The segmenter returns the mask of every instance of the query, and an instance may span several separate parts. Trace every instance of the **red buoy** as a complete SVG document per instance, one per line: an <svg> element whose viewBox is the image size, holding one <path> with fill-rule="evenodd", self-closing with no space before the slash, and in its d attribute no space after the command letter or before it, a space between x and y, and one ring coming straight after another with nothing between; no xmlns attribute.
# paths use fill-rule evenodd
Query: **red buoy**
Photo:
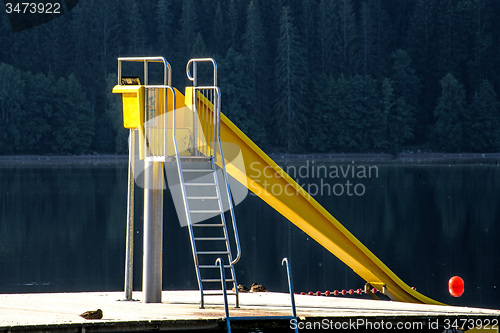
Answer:
<svg viewBox="0 0 500 333"><path fill-rule="evenodd" d="M347 291L346 290L342 290L341 294L342 292L342 295L346 295L347 293Z"/></svg>
<svg viewBox="0 0 500 333"><path fill-rule="evenodd" d="M361 291L363 290L358 288L356 292L358 295L361 295L363 291Z"/></svg>
<svg viewBox="0 0 500 333"><path fill-rule="evenodd" d="M347 292L351 295L355 294L354 293L354 290L352 289L351 289Z"/></svg>
<svg viewBox="0 0 500 333"><path fill-rule="evenodd" d="M317 291L315 294L315 295L320 296L321 296L321 291Z"/></svg>
<svg viewBox="0 0 500 333"><path fill-rule="evenodd" d="M454 297L460 297L464 292L464 281L461 277L457 276L452 276L454 277L451 277L448 283L449 289L449 293Z"/></svg>
<svg viewBox="0 0 500 333"><path fill-rule="evenodd" d="M307 293L309 294L307 295L313 295L315 294L311 291Z"/></svg>
<svg viewBox="0 0 500 333"><path fill-rule="evenodd" d="M338 290L334 290L333 294L336 296L340 295L339 294L339 291Z"/></svg>
<svg viewBox="0 0 500 333"><path fill-rule="evenodd" d="M328 290L326 290L325 293L326 296L330 296L331 292Z"/></svg>
<svg viewBox="0 0 500 333"><path fill-rule="evenodd" d="M306 295L306 293L305 292L301 292L301 295Z"/></svg>

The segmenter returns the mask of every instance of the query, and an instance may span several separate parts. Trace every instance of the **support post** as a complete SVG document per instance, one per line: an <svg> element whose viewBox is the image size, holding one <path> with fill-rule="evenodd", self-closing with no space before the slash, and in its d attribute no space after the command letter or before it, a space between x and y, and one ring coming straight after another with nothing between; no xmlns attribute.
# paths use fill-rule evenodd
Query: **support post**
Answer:
<svg viewBox="0 0 500 333"><path fill-rule="evenodd" d="M143 303L161 303L162 281L162 237L163 203L163 162L153 162L145 160L145 164L144 175L145 179L144 198L144 243L143 266Z"/></svg>
<svg viewBox="0 0 500 333"><path fill-rule="evenodd" d="M135 159L135 130L130 128L129 141L129 149L128 182L127 216L126 245L125 274L125 281L124 285L125 293L125 300L129 301L132 300L133 286L133 265L134 243L134 190L135 182L133 173L135 164L134 157Z"/></svg>

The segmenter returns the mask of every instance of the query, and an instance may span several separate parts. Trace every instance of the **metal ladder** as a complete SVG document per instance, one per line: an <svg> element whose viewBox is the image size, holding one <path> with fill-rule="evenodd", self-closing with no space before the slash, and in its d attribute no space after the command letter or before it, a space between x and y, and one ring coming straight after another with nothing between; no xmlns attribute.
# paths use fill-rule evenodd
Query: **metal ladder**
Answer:
<svg viewBox="0 0 500 333"><path fill-rule="evenodd" d="M225 266L224 280L231 285L234 290L227 294L236 296L236 307L239 307L239 298L235 271L234 266L240 258L240 247L231 195L220 138L220 92L216 84L217 68L214 59L191 59L187 66L187 76L193 83L193 142L190 156L181 156L178 149L174 124L173 133L175 156L185 215L188 227L197 279L201 296L200 308L204 308L205 302L205 296L218 295L224 295L221 287L222 279L216 262L217 258L221 258L230 264ZM197 66L198 62L211 62L213 66L213 86L197 86ZM237 249L236 258L232 255L227 219L230 220ZM193 65L193 76L189 69ZM219 158L221 167L216 165ZM176 124L174 110L173 123Z"/></svg>

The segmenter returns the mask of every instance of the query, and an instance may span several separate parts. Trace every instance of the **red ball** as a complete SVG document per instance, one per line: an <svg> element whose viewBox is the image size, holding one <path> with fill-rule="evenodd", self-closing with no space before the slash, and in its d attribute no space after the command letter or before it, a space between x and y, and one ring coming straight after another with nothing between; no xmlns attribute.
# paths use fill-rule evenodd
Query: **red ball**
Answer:
<svg viewBox="0 0 500 333"><path fill-rule="evenodd" d="M333 294L336 296L340 295L339 294L339 291L338 290L334 290Z"/></svg>
<svg viewBox="0 0 500 333"><path fill-rule="evenodd" d="M317 291L316 294L317 296L321 296L321 291Z"/></svg>
<svg viewBox="0 0 500 333"><path fill-rule="evenodd" d="M375 294L379 291L375 288L373 288L372 291L373 294Z"/></svg>
<svg viewBox="0 0 500 333"><path fill-rule="evenodd" d="M350 295L353 295L354 294L354 290L352 289L350 289L349 292Z"/></svg>
<svg viewBox="0 0 500 333"><path fill-rule="evenodd" d="M306 295L306 293L305 292L301 292L301 295Z"/></svg>
<svg viewBox="0 0 500 333"><path fill-rule="evenodd" d="M449 289L449 293L454 297L460 297L464 292L464 281L461 277L457 276L452 276L454 277L451 277L448 283Z"/></svg>
<svg viewBox="0 0 500 333"><path fill-rule="evenodd" d="M309 294L307 295L313 295L315 294L311 291L307 293Z"/></svg>
<svg viewBox="0 0 500 333"><path fill-rule="evenodd" d="M325 293L326 296L330 296L331 292L328 290L326 290Z"/></svg>
<svg viewBox="0 0 500 333"><path fill-rule="evenodd" d="M347 291L346 290L342 290L341 294L342 292L342 295L346 295Z"/></svg>
<svg viewBox="0 0 500 333"><path fill-rule="evenodd" d="M357 289L356 293L359 295L362 294L363 290L362 292L362 289Z"/></svg>

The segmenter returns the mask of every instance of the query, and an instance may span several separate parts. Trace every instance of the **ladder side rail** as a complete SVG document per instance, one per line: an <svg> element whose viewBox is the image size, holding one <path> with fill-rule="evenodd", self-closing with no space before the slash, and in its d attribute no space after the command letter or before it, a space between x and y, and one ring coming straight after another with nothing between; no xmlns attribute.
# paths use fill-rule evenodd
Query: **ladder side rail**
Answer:
<svg viewBox="0 0 500 333"><path fill-rule="evenodd" d="M237 253L235 258L231 262L232 265L236 264L240 260L241 256L241 246L237 229L236 221L231 191L230 188L228 178L222 146L220 135L220 121L221 97L220 89L216 86L216 94L217 98L216 103L216 109L214 112L216 118L217 126L217 137L218 145L221 161L225 184L225 189L227 193L228 204L230 212L235 241L237 249Z"/></svg>
<svg viewBox="0 0 500 333"><path fill-rule="evenodd" d="M186 73L189 80L193 82L194 92L195 92L194 97L193 104L196 105L196 97L196 90L204 89L208 87L198 85L198 71L197 67L198 63L207 62L211 63L213 67L213 86L209 86L209 88L217 87L217 64L214 59L210 58L195 58L189 60L186 66ZM193 130L194 133L193 138L194 148L200 139L196 135L200 135L200 131L197 127L197 123L194 119ZM196 152L197 154L201 153L207 157L210 152L210 148L209 146L210 138L209 136L207 142L207 147L203 147L202 151ZM203 123L200 122L202 127L201 131L205 132L209 128L203 128ZM195 111L193 116L199 115L201 116L200 112ZM213 158L216 158L215 153ZM192 67L192 74L190 68ZM213 141L215 144L215 137ZM207 119L203 119L204 122ZM197 108L195 105L195 110ZM195 117L192 118L195 119Z"/></svg>
<svg viewBox="0 0 500 333"><path fill-rule="evenodd" d="M212 161L213 175L216 186L216 193L219 198L218 203L220 214L221 222L224 226L223 229L226 246L228 258L231 265L234 261L232 257L231 245L229 239L229 234L228 232L224 209L222 202L222 196L220 188L215 164L213 160ZM238 297L238 292L236 278L232 271L233 284L234 286L237 299Z"/></svg>
<svg viewBox="0 0 500 333"><path fill-rule="evenodd" d="M201 296L201 306L203 309L203 286L201 282L201 276L200 272L198 268L198 261L195 241L194 240L194 233L192 225L191 218L189 211L189 204L187 198L187 194L185 186L181 163L180 158L179 151L176 138L176 97L175 92L170 86L173 96L173 111L172 120L173 118L172 131L173 143L176 159L177 169L181 191L183 197L184 211L187 219L188 229L191 241L191 248L196 269L197 279Z"/></svg>

